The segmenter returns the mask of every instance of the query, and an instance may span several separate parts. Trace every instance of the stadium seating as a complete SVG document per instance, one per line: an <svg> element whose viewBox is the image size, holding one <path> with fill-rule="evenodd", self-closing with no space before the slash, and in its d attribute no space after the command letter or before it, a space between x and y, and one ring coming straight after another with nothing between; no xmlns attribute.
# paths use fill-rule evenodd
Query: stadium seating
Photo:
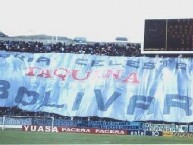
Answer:
<svg viewBox="0 0 193 145"><path fill-rule="evenodd" d="M0 50L11 51L22 52L41 53L48 53L52 52L63 53L67 53L86 54L105 55L112 56L140 56L140 51L141 45L138 43L128 43L125 45L126 44L108 43L91 43L86 45L80 44L71 44L67 45L64 43L58 42L54 44L52 43L42 44L44 43L40 42L34 41L36 42L28 41L29 42L21 41L0 41Z"/></svg>

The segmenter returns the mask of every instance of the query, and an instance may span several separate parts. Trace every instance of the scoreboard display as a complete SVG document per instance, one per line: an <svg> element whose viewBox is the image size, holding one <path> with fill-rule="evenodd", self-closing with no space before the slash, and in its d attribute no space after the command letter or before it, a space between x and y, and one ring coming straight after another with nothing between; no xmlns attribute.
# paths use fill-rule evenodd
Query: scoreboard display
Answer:
<svg viewBox="0 0 193 145"><path fill-rule="evenodd" d="M144 40L143 47L143 52L153 52L160 53L158 52L167 53L193 53L193 19L151 19L149 20L145 20Z"/></svg>

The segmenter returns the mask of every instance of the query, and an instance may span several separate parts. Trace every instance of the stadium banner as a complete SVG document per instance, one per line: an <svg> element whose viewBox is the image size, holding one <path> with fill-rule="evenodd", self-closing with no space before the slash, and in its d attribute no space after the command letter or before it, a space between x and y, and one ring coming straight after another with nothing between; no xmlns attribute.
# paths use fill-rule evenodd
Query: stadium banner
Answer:
<svg viewBox="0 0 193 145"><path fill-rule="evenodd" d="M173 132L164 131L163 134L163 136L172 137L173 136Z"/></svg>
<svg viewBox="0 0 193 145"><path fill-rule="evenodd" d="M175 132L174 131L173 136L182 137L186 137L193 138L193 133L191 133L185 132L187 133L183 132Z"/></svg>
<svg viewBox="0 0 193 145"><path fill-rule="evenodd" d="M156 131L171 132L187 132L188 130L188 124L184 125L170 124L160 124L148 123L144 123L143 126L143 130L150 131Z"/></svg>
<svg viewBox="0 0 193 145"><path fill-rule="evenodd" d="M123 121L117 122L119 121L114 122L110 121L92 121L74 120L70 120L58 119L54 119L54 126L58 126L75 127L84 127L95 128L112 129L132 130L142 129L142 123L138 122L133 122ZM51 126L52 124L52 120L43 118L34 118L36 117L32 118L32 125L43 126Z"/></svg>
<svg viewBox="0 0 193 145"><path fill-rule="evenodd" d="M163 132L161 131L146 131L145 134L147 136L163 136Z"/></svg>
<svg viewBox="0 0 193 145"><path fill-rule="evenodd" d="M189 131L187 132L193 132L193 125L189 125Z"/></svg>
<svg viewBox="0 0 193 145"><path fill-rule="evenodd" d="M8 107L17 106L21 109L34 112L39 111L54 113L66 116L91 116L106 117L130 121L159 120L170 122L193 122L193 59L189 58L175 58L125 57L101 56L85 54L49 53L26 53L8 52L0 51L0 107Z"/></svg>
<svg viewBox="0 0 193 145"><path fill-rule="evenodd" d="M7 125L32 125L32 118L28 117L30 118L12 118L6 117L4 124ZM0 117L0 123L2 126L3 122L3 117Z"/></svg>
<svg viewBox="0 0 193 145"><path fill-rule="evenodd" d="M128 135L134 135L141 136L145 136L146 134L144 130L128 130Z"/></svg>
<svg viewBox="0 0 193 145"><path fill-rule="evenodd" d="M82 133L99 134L110 134L123 135L127 135L127 130L114 130L104 129L90 128L86 128L70 127L58 127L54 126L53 128L50 126L43 126L27 125L23 125L22 127L22 131L29 131L46 132L61 132L78 133Z"/></svg>

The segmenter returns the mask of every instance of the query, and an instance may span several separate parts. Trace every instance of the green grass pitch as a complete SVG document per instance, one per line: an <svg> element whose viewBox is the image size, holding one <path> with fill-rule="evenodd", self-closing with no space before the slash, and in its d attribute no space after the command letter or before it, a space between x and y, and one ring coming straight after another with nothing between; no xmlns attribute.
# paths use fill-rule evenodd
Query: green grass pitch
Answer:
<svg viewBox="0 0 193 145"><path fill-rule="evenodd" d="M5 131L0 131L0 144L193 144L193 138L183 137L160 137L140 136L119 135L108 135L90 134L70 133L63 133L65 132L57 133L36 132L26 132L19 130L3 130Z"/></svg>

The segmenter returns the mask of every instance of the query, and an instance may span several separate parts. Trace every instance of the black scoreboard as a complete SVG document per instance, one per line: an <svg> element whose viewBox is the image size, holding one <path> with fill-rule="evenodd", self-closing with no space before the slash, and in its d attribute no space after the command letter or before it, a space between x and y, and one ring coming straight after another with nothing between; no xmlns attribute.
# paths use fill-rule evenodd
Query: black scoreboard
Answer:
<svg viewBox="0 0 193 145"><path fill-rule="evenodd" d="M179 53L183 52L188 53L192 51L193 53L193 19L148 19L150 20L145 20L144 40L144 46L143 50L144 52L149 51L153 52L154 51L159 53L160 52L174 52Z"/></svg>

